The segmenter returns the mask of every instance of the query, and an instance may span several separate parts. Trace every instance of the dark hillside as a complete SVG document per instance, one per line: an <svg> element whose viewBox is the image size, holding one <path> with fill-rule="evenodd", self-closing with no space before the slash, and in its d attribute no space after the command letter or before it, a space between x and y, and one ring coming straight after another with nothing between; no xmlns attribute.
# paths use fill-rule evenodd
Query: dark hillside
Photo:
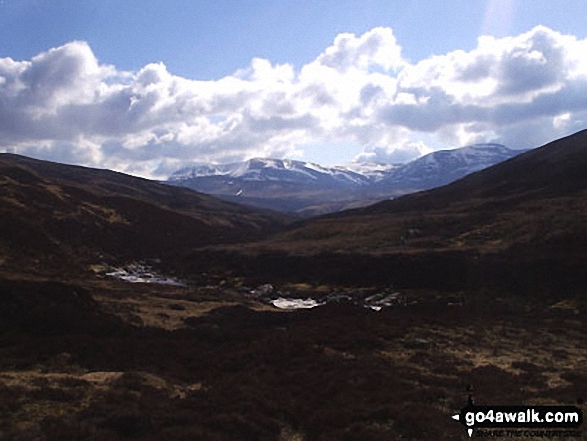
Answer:
<svg viewBox="0 0 587 441"><path fill-rule="evenodd" d="M285 216L222 201L187 189L169 186L115 172L45 162L10 154L1 154L0 162L0 263L21 265L17 262L32 262L40 259L44 265L60 265L63 258L72 262L111 259L163 258L202 245L234 242L258 238L283 224Z"/></svg>

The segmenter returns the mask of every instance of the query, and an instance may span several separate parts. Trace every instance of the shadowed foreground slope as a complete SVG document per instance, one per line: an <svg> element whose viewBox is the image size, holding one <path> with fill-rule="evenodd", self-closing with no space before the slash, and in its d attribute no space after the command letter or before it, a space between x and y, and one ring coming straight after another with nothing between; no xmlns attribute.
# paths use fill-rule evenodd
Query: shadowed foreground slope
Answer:
<svg viewBox="0 0 587 441"><path fill-rule="evenodd" d="M282 225L285 216L230 203L186 189L168 186L110 171L51 163L9 154L1 154L0 162L0 264L17 266L37 261L42 265L59 269L63 260L92 262L116 259L164 258L205 244L224 243L254 239Z"/></svg>

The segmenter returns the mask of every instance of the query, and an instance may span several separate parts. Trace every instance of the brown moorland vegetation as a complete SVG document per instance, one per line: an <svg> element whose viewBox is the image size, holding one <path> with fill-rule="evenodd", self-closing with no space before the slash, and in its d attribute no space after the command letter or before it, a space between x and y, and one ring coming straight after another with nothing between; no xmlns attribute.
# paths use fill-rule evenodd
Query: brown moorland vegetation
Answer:
<svg viewBox="0 0 587 441"><path fill-rule="evenodd" d="M490 313L469 307L450 307L439 303L390 308L377 312L351 305L329 305L308 311L280 312L252 309L253 303L219 307L200 315L200 304L209 301L209 291L196 288L166 288L159 300L183 301L186 309L195 311L179 327L145 326L141 321L142 311L133 304L143 288L115 281L85 286L11 281L2 283L0 370L0 439L167 440L294 440L464 439L464 428L449 418L466 403L466 386L473 383L477 402L491 404L573 404L587 396L585 316L561 309L530 313L496 308ZM114 296L126 313L116 317L90 295L96 290L104 296ZM216 301L231 304L235 298L228 287L217 291ZM146 304L154 304L157 296L150 291Z"/></svg>

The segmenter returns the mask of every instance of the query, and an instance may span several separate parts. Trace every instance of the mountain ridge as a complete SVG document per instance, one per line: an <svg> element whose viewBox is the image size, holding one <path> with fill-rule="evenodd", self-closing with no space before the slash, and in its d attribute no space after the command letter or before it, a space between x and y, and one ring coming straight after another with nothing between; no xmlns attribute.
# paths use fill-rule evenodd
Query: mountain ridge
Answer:
<svg viewBox="0 0 587 441"><path fill-rule="evenodd" d="M219 165L202 165L183 168L174 173L166 182L175 185L184 186L232 201L238 201L281 211L293 211L303 215L314 215L346 209L361 204L365 205L400 195L444 185L466 175L510 158L523 152L497 144L477 144L456 149L436 151L405 164L353 163L341 166L325 167L308 162L287 159L257 158L246 161Z"/></svg>

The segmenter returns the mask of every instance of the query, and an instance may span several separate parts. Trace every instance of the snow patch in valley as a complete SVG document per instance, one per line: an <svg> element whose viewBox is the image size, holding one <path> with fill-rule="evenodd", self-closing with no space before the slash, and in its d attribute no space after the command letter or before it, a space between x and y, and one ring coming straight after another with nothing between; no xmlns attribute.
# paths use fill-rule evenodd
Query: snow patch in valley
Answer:
<svg viewBox="0 0 587 441"><path fill-rule="evenodd" d="M324 303L320 303L313 299L298 299L280 298L282 297L270 301L270 303L274 306L280 309L310 309L321 305Z"/></svg>
<svg viewBox="0 0 587 441"><path fill-rule="evenodd" d="M187 286L186 284L175 278L162 275L153 270L150 266L139 264L131 264L123 267L119 267L109 268L105 274L105 276L125 281L131 283L146 283L167 285L174 286Z"/></svg>

